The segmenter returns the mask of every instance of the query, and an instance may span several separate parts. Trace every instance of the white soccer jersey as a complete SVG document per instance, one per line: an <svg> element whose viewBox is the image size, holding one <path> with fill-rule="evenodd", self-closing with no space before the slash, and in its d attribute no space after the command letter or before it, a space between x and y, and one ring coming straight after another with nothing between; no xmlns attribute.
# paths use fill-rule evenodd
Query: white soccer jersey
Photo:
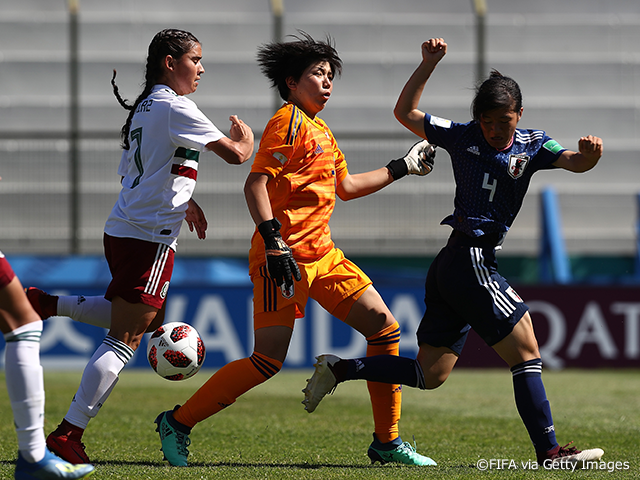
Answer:
<svg viewBox="0 0 640 480"><path fill-rule="evenodd" d="M174 251L187 206L195 188L200 153L205 151L206 144L220 139L225 135L201 112L193 101L177 94L166 85L156 85L149 96L141 102L133 116L129 135L130 149L123 151L118 172L123 178L121 192L105 224L105 233L115 237L134 238L169 245Z"/></svg>

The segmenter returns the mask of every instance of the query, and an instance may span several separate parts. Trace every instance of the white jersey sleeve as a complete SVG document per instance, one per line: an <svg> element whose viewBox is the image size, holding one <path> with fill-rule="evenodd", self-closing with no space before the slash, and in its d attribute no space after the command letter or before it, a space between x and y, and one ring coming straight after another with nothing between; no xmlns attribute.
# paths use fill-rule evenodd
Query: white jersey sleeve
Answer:
<svg viewBox="0 0 640 480"><path fill-rule="evenodd" d="M204 115L190 99L181 96L174 104L170 112L169 126L171 138L175 144L201 151L205 151L205 148L208 143L218 141L224 136L220 130Z"/></svg>

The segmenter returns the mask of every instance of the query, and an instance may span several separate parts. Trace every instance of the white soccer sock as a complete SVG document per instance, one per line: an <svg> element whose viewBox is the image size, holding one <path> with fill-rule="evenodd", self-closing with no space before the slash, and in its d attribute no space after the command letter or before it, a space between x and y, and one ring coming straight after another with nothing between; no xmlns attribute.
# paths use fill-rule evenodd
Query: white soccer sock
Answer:
<svg viewBox="0 0 640 480"><path fill-rule="evenodd" d="M57 315L70 317L75 321L108 329L111 327L111 302L100 296L91 296L73 295L69 296L58 296Z"/></svg>
<svg viewBox="0 0 640 480"><path fill-rule="evenodd" d="M25 460L32 463L42 460L45 454L44 415L45 394L43 379L43 370L40 364L39 352L42 327L42 321L37 321L22 326L3 336L6 342L5 355L5 366L7 390L11 404L18 441L18 448Z"/></svg>
<svg viewBox="0 0 640 480"><path fill-rule="evenodd" d="M68 422L85 430L91 418L95 417L117 383L119 374L134 354L134 350L124 343L111 336L107 335L102 344L98 347L85 368L80 385L65 417Z"/></svg>

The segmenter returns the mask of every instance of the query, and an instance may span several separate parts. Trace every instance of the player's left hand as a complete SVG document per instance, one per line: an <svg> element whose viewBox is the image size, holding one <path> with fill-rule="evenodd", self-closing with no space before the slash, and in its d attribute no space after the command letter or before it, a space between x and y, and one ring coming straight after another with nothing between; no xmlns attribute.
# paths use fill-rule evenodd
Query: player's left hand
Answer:
<svg viewBox="0 0 640 480"><path fill-rule="evenodd" d="M206 232L208 225L204 212L192 197L187 204L187 209L185 213L185 220L191 232L195 230L199 239L206 239Z"/></svg>
<svg viewBox="0 0 640 480"><path fill-rule="evenodd" d="M408 153L405 155L404 160L407 166L407 173L422 176L426 175L432 171L436 153L436 148L426 140L422 140L412 146Z"/></svg>
<svg viewBox="0 0 640 480"><path fill-rule="evenodd" d="M589 160L594 161L599 160L602 155L603 151L603 143L601 138L590 135L585 137L581 137L578 143L579 151L583 156Z"/></svg>

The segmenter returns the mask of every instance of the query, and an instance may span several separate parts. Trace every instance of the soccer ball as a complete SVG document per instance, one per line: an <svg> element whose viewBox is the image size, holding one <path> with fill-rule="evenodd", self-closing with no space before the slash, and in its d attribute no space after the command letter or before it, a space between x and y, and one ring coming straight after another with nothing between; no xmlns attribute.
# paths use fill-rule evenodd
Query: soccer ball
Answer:
<svg viewBox="0 0 640 480"><path fill-rule="evenodd" d="M154 371L163 378L174 381L190 378L198 372L205 360L205 347L196 329L188 324L180 322L171 322L160 326L150 337L147 348L147 358Z"/></svg>

